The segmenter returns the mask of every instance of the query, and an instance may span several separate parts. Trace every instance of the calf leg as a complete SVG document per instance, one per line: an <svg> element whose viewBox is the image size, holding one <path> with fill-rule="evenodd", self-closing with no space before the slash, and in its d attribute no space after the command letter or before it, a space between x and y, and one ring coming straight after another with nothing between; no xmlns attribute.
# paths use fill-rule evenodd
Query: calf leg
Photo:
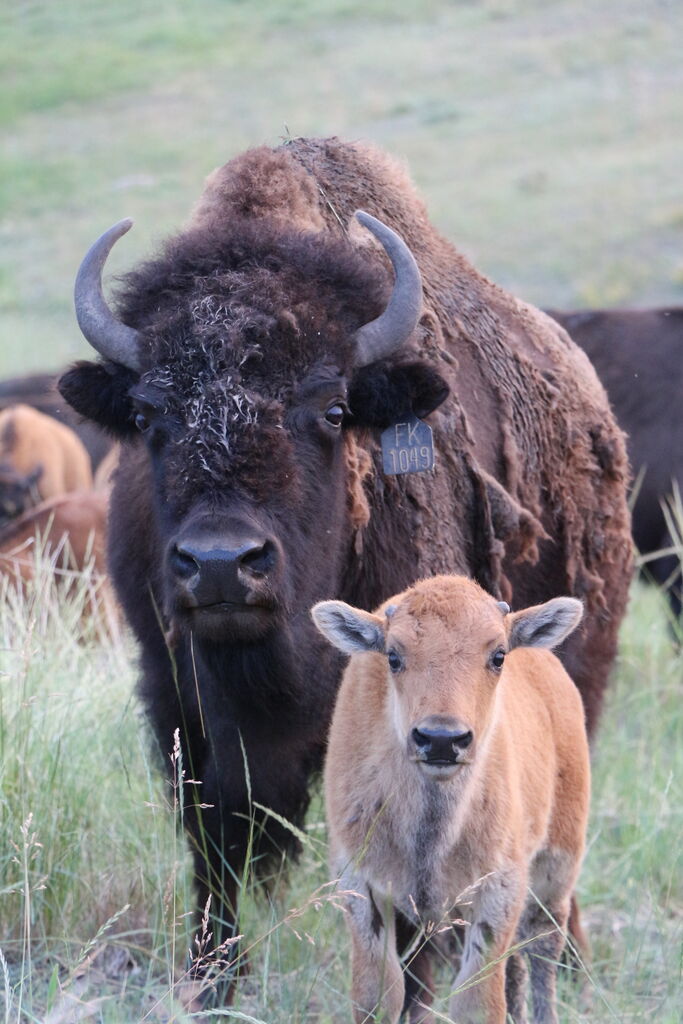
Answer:
<svg viewBox="0 0 683 1024"><path fill-rule="evenodd" d="M506 958L505 991L507 1014L514 1024L527 1024L527 1018L526 1001L528 977L526 963L521 952L513 952Z"/></svg>
<svg viewBox="0 0 683 1024"><path fill-rule="evenodd" d="M377 1016L385 1024L397 1024L403 1008L405 990L403 974L397 952L393 907L377 896L363 878L350 867L342 875L340 884L345 893L347 919L352 941L352 953L351 957L353 1013L355 1024L366 1024Z"/></svg>
<svg viewBox="0 0 683 1024"><path fill-rule="evenodd" d="M402 1013L408 1024L426 1024L433 1019L430 1008L433 998L433 980L431 966L430 944L422 940L416 951L403 963L405 990L405 999ZM399 954L403 959L405 951L410 948L418 933L415 925L397 912L396 919L396 935Z"/></svg>
<svg viewBox="0 0 683 1024"><path fill-rule="evenodd" d="M569 898L560 903L544 908L534 901L529 903L523 915L519 934L527 944L524 948L529 960L533 1018L534 1024L557 1024L556 993L557 968L565 942L565 933L569 912Z"/></svg>
<svg viewBox="0 0 683 1024"><path fill-rule="evenodd" d="M460 969L455 984L456 990L451 1001L450 1014L458 1024L506 1024L506 970L503 955L514 939L514 928L508 928L494 937L487 928L482 932L479 925L474 923L468 931Z"/></svg>
<svg viewBox="0 0 683 1024"><path fill-rule="evenodd" d="M512 872L491 877L483 881L472 906L472 921L465 934L465 942L460 969L456 981L456 990L451 1001L450 1014L458 1024L506 1024L507 1014L506 991L506 954L514 942L524 898L525 880ZM514 992L515 982L522 981L519 976L510 978L518 1007L520 998Z"/></svg>

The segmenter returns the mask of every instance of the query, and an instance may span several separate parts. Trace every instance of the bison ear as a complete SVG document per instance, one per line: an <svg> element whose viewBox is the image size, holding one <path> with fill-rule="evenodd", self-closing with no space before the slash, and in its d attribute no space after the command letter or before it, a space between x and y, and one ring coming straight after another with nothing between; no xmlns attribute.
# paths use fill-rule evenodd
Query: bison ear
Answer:
<svg viewBox="0 0 683 1024"><path fill-rule="evenodd" d="M350 383L348 399L353 423L359 426L386 428L410 412L422 419L439 406L447 398L450 389L443 377L428 364L421 362L393 365L380 362L357 371Z"/></svg>
<svg viewBox="0 0 683 1024"><path fill-rule="evenodd" d="M384 636L381 619L379 617L352 607L340 601L326 601L316 604L311 610L311 615L316 626L331 644L344 653L350 655L364 652L384 650Z"/></svg>
<svg viewBox="0 0 683 1024"><path fill-rule="evenodd" d="M509 631L509 648L522 647L535 647L554 648L566 638L578 625L583 615L583 606L580 600L568 597L560 597L515 613L506 617Z"/></svg>
<svg viewBox="0 0 683 1024"><path fill-rule="evenodd" d="M136 433L133 407L128 391L138 379L138 375L122 365L110 362L90 362L82 361L75 364L60 377L57 386L60 394L77 413L101 426L119 439L123 439Z"/></svg>

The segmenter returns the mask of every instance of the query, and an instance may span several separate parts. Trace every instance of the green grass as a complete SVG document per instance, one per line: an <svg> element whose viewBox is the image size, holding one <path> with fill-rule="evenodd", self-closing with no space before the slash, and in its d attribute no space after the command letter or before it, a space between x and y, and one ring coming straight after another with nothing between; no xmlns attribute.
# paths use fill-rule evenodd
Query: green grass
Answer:
<svg viewBox="0 0 683 1024"><path fill-rule="evenodd" d="M85 584L68 596L53 589L49 564L40 571L38 586L25 595L7 580L0 590L0 834L4 837L0 857L0 940L14 994L6 1011L6 1020L33 1020L38 1007L50 1009L49 979L60 977L60 985L91 956L102 954L102 941L116 921L116 943L134 958L139 947L151 968L163 974L163 965L172 962L173 929L168 936L165 922L179 900L186 901L185 869L186 849L173 808L174 796L148 758L149 743L132 692L134 669L131 649L120 637L113 639L103 619L83 616L89 593Z"/></svg>
<svg viewBox="0 0 683 1024"><path fill-rule="evenodd" d="M4 131L0 163L0 375L61 363L87 350L74 324L70 294L76 268L85 249L107 225L127 214L136 218L136 228L112 257L112 271L126 267L185 219L208 171L244 148L291 134L335 134L372 141L407 159L437 224L494 279L540 305L681 302L683 295L681 117L683 113L683 67L680 58L683 6L651 0L431 0L427 3L347 0L239 2L228 0L192 0L47 3L25 1L5 6L0 17L0 122Z"/></svg>
<svg viewBox="0 0 683 1024"><path fill-rule="evenodd" d="M72 1000L90 1007L89 1019L114 1024L153 1020L190 1020L172 994L186 967L185 953L195 943L185 916L192 903L186 846L175 811L181 799L179 787L166 784L148 754L151 744L132 691L135 672L129 643L82 619L82 591L65 600L42 582L36 594L23 597L11 590L0 606L0 835L0 949L4 957L8 991L5 1021L58 1020ZM663 603L657 591L637 585L622 633L621 654L595 751L593 798L588 850L578 892L593 946L593 960L580 985L565 979L559 989L562 1022L639 1021L648 1016L664 1024L680 1021L683 920L683 714L680 709L683 659L671 646ZM242 930L253 968L239 989L234 1011L268 1024L313 1021L335 1024L350 1018L347 944L342 914L329 881L321 800L316 796L307 820L307 840L301 862L268 901L246 886ZM446 1015L453 974L442 969L437 1009ZM2 1007L3 966L0 962L0 1003Z"/></svg>

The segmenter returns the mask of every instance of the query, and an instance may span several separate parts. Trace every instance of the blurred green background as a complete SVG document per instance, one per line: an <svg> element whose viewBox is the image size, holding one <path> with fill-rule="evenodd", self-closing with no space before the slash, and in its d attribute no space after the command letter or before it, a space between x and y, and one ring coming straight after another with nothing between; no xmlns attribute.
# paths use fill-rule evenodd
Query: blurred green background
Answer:
<svg viewBox="0 0 683 1024"><path fill-rule="evenodd" d="M375 142L407 160L436 223L486 274L529 301L558 307L683 302L683 5L677 0L368 0L166 0L52 0L5 0L0 10L0 120L3 136L0 164L0 376L59 365L87 350L73 321L71 285L82 254L98 234L121 216L134 216L137 225L111 258L112 269L121 270L185 220L208 172L240 150L289 135L332 134Z"/></svg>

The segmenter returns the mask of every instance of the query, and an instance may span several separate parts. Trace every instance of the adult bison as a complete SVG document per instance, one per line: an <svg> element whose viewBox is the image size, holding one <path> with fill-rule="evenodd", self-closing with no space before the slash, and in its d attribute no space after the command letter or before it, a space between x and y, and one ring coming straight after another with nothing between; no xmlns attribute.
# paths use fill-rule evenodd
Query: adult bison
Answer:
<svg viewBox="0 0 683 1024"><path fill-rule="evenodd" d="M587 604L586 628L566 646L565 659L584 697L589 727L594 730L626 600L630 573L630 538L625 493L627 470L623 441L589 361L553 322L483 279L433 228L404 171L383 154L361 144L299 139L274 150L255 148L213 173L187 227L122 281L116 317L103 300L100 277L108 251L131 224L125 221L106 232L86 256L76 283L80 327L104 361L78 364L61 378L61 392L76 410L106 427L124 442L111 509L110 564L118 594L142 648L141 694L162 751L170 751L178 728L188 772L203 784L185 801L185 822L193 844L200 905L213 893L213 912L230 929L253 816L256 823L253 850L261 873L296 842L291 832L259 805L301 826L307 804L309 777L320 764L342 664L315 631L308 610L319 599L335 597L368 609L417 578L439 572L467 573L501 598L523 607L559 594L579 595ZM431 422L437 459L434 471L394 476L383 473L379 433L412 413ZM354 219L360 206L382 221Z"/></svg>
<svg viewBox="0 0 683 1024"><path fill-rule="evenodd" d="M568 312L549 311L589 356L606 390L619 424L627 432L627 443L631 464L639 482L632 513L633 537L641 554L649 555L673 545L661 503L671 495L674 480L683 491L683 418L680 413L683 390L683 306L643 310L603 310ZM675 622L681 622L681 561L678 555L666 555L647 562L647 573L659 584L667 587L670 606Z"/></svg>

